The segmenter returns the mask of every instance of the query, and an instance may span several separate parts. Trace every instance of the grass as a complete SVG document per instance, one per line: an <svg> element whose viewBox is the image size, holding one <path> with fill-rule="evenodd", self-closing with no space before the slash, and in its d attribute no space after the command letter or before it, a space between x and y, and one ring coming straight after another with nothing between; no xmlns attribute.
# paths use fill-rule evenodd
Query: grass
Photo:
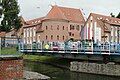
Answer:
<svg viewBox="0 0 120 80"><path fill-rule="evenodd" d="M23 57L23 59L32 61L36 61L41 62L50 63L62 65L68 65L69 64L69 60L67 59L56 58L54 57L45 56L31 55L19 54L19 52L15 49L17 48L2 48L1 52L3 56L4 55L22 55Z"/></svg>
<svg viewBox="0 0 120 80"><path fill-rule="evenodd" d="M13 48L2 48L1 50L1 54L4 55L18 55L19 52L15 49L17 48L11 47Z"/></svg>
<svg viewBox="0 0 120 80"><path fill-rule="evenodd" d="M34 61L39 61L43 62L50 61L54 60L54 58L45 56L41 56L33 55L23 55L23 59Z"/></svg>

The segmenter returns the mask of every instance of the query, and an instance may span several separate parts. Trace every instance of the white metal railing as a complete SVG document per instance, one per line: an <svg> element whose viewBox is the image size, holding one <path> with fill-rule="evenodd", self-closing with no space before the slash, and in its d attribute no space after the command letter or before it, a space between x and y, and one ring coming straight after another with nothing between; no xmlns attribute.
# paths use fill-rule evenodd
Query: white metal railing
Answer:
<svg viewBox="0 0 120 80"><path fill-rule="evenodd" d="M34 50L49 51L66 51L73 52L71 51L75 52L75 51L79 53L80 52L85 52L89 51L95 53L100 53L104 52L111 53L120 53L120 44L110 43L96 43L96 44L92 42L88 43L78 42L69 42L66 44L63 42L54 42L56 43L50 42L48 42L44 43L46 42L42 43L44 42L38 42L40 43L26 44L19 44L19 49L22 50L32 50L36 51Z"/></svg>

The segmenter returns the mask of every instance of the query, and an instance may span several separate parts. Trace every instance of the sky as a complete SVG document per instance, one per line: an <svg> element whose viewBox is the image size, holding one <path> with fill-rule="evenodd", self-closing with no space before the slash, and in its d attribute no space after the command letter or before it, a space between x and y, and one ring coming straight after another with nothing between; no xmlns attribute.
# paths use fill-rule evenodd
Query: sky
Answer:
<svg viewBox="0 0 120 80"><path fill-rule="evenodd" d="M18 0L18 4L20 7L20 15L23 16L24 19L27 20L33 19L45 16L46 14L47 16L47 14L51 8L51 5L56 5L66 7L76 8L81 10L85 17L86 19L92 11L92 13L97 13L105 15L110 15L111 12L116 15L120 12L120 0Z"/></svg>

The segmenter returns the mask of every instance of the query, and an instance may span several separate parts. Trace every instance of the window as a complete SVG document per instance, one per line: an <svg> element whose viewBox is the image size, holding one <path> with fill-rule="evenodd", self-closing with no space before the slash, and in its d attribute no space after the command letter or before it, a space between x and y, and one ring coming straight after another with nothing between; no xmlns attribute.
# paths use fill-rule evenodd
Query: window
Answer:
<svg viewBox="0 0 120 80"><path fill-rule="evenodd" d="M51 41L53 39L53 35L51 35Z"/></svg>
<svg viewBox="0 0 120 80"><path fill-rule="evenodd" d="M24 29L24 37L26 37L26 29Z"/></svg>
<svg viewBox="0 0 120 80"><path fill-rule="evenodd" d="M70 30L74 30L74 25L70 25Z"/></svg>
<svg viewBox="0 0 120 80"><path fill-rule="evenodd" d="M36 36L36 31L34 27L33 32L33 36Z"/></svg>
<svg viewBox="0 0 120 80"><path fill-rule="evenodd" d="M69 36L71 36L71 32L69 32Z"/></svg>
<svg viewBox="0 0 120 80"><path fill-rule="evenodd" d="M80 28L78 24L76 27L76 31L77 29L79 32Z"/></svg>
<svg viewBox="0 0 120 80"><path fill-rule="evenodd" d="M64 41L64 37L63 35L63 39Z"/></svg>
<svg viewBox="0 0 120 80"><path fill-rule="evenodd" d="M57 27L57 30L59 30L59 24Z"/></svg>
<svg viewBox="0 0 120 80"><path fill-rule="evenodd" d="M46 31L48 29L47 25L46 27Z"/></svg>
<svg viewBox="0 0 120 80"><path fill-rule="evenodd" d="M64 31L64 27L63 25L63 29Z"/></svg>
<svg viewBox="0 0 120 80"><path fill-rule="evenodd" d="M59 35L57 35L57 40L59 40Z"/></svg>
<svg viewBox="0 0 120 80"><path fill-rule="evenodd" d="M74 36L74 34L71 35Z"/></svg>
<svg viewBox="0 0 120 80"><path fill-rule="evenodd" d="M93 17L91 16L90 18L92 23Z"/></svg>
<svg viewBox="0 0 120 80"><path fill-rule="evenodd" d="M46 41L48 37L46 34Z"/></svg>
<svg viewBox="0 0 120 80"><path fill-rule="evenodd" d="M51 26L51 30L53 30L52 24Z"/></svg>

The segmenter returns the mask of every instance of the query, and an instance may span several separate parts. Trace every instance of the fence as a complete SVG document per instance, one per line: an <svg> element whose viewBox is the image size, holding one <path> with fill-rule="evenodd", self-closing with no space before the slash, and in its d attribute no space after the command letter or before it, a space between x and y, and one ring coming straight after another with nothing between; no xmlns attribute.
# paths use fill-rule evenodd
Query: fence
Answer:
<svg viewBox="0 0 120 80"><path fill-rule="evenodd" d="M93 53L97 53L98 54L102 52L112 53L110 52L115 53L120 53L120 44L114 43L110 43L106 42L102 43L86 42L76 41L78 42L66 42L68 43L60 42L41 42L37 43L35 42L32 44L20 44L20 45L19 49L22 50L44 50L42 51L46 50L61 51L79 51L77 52L84 51L92 51Z"/></svg>
<svg viewBox="0 0 120 80"><path fill-rule="evenodd" d="M18 48L19 46L17 45L23 41L19 38L11 37L0 37L0 54L16 54Z"/></svg>

